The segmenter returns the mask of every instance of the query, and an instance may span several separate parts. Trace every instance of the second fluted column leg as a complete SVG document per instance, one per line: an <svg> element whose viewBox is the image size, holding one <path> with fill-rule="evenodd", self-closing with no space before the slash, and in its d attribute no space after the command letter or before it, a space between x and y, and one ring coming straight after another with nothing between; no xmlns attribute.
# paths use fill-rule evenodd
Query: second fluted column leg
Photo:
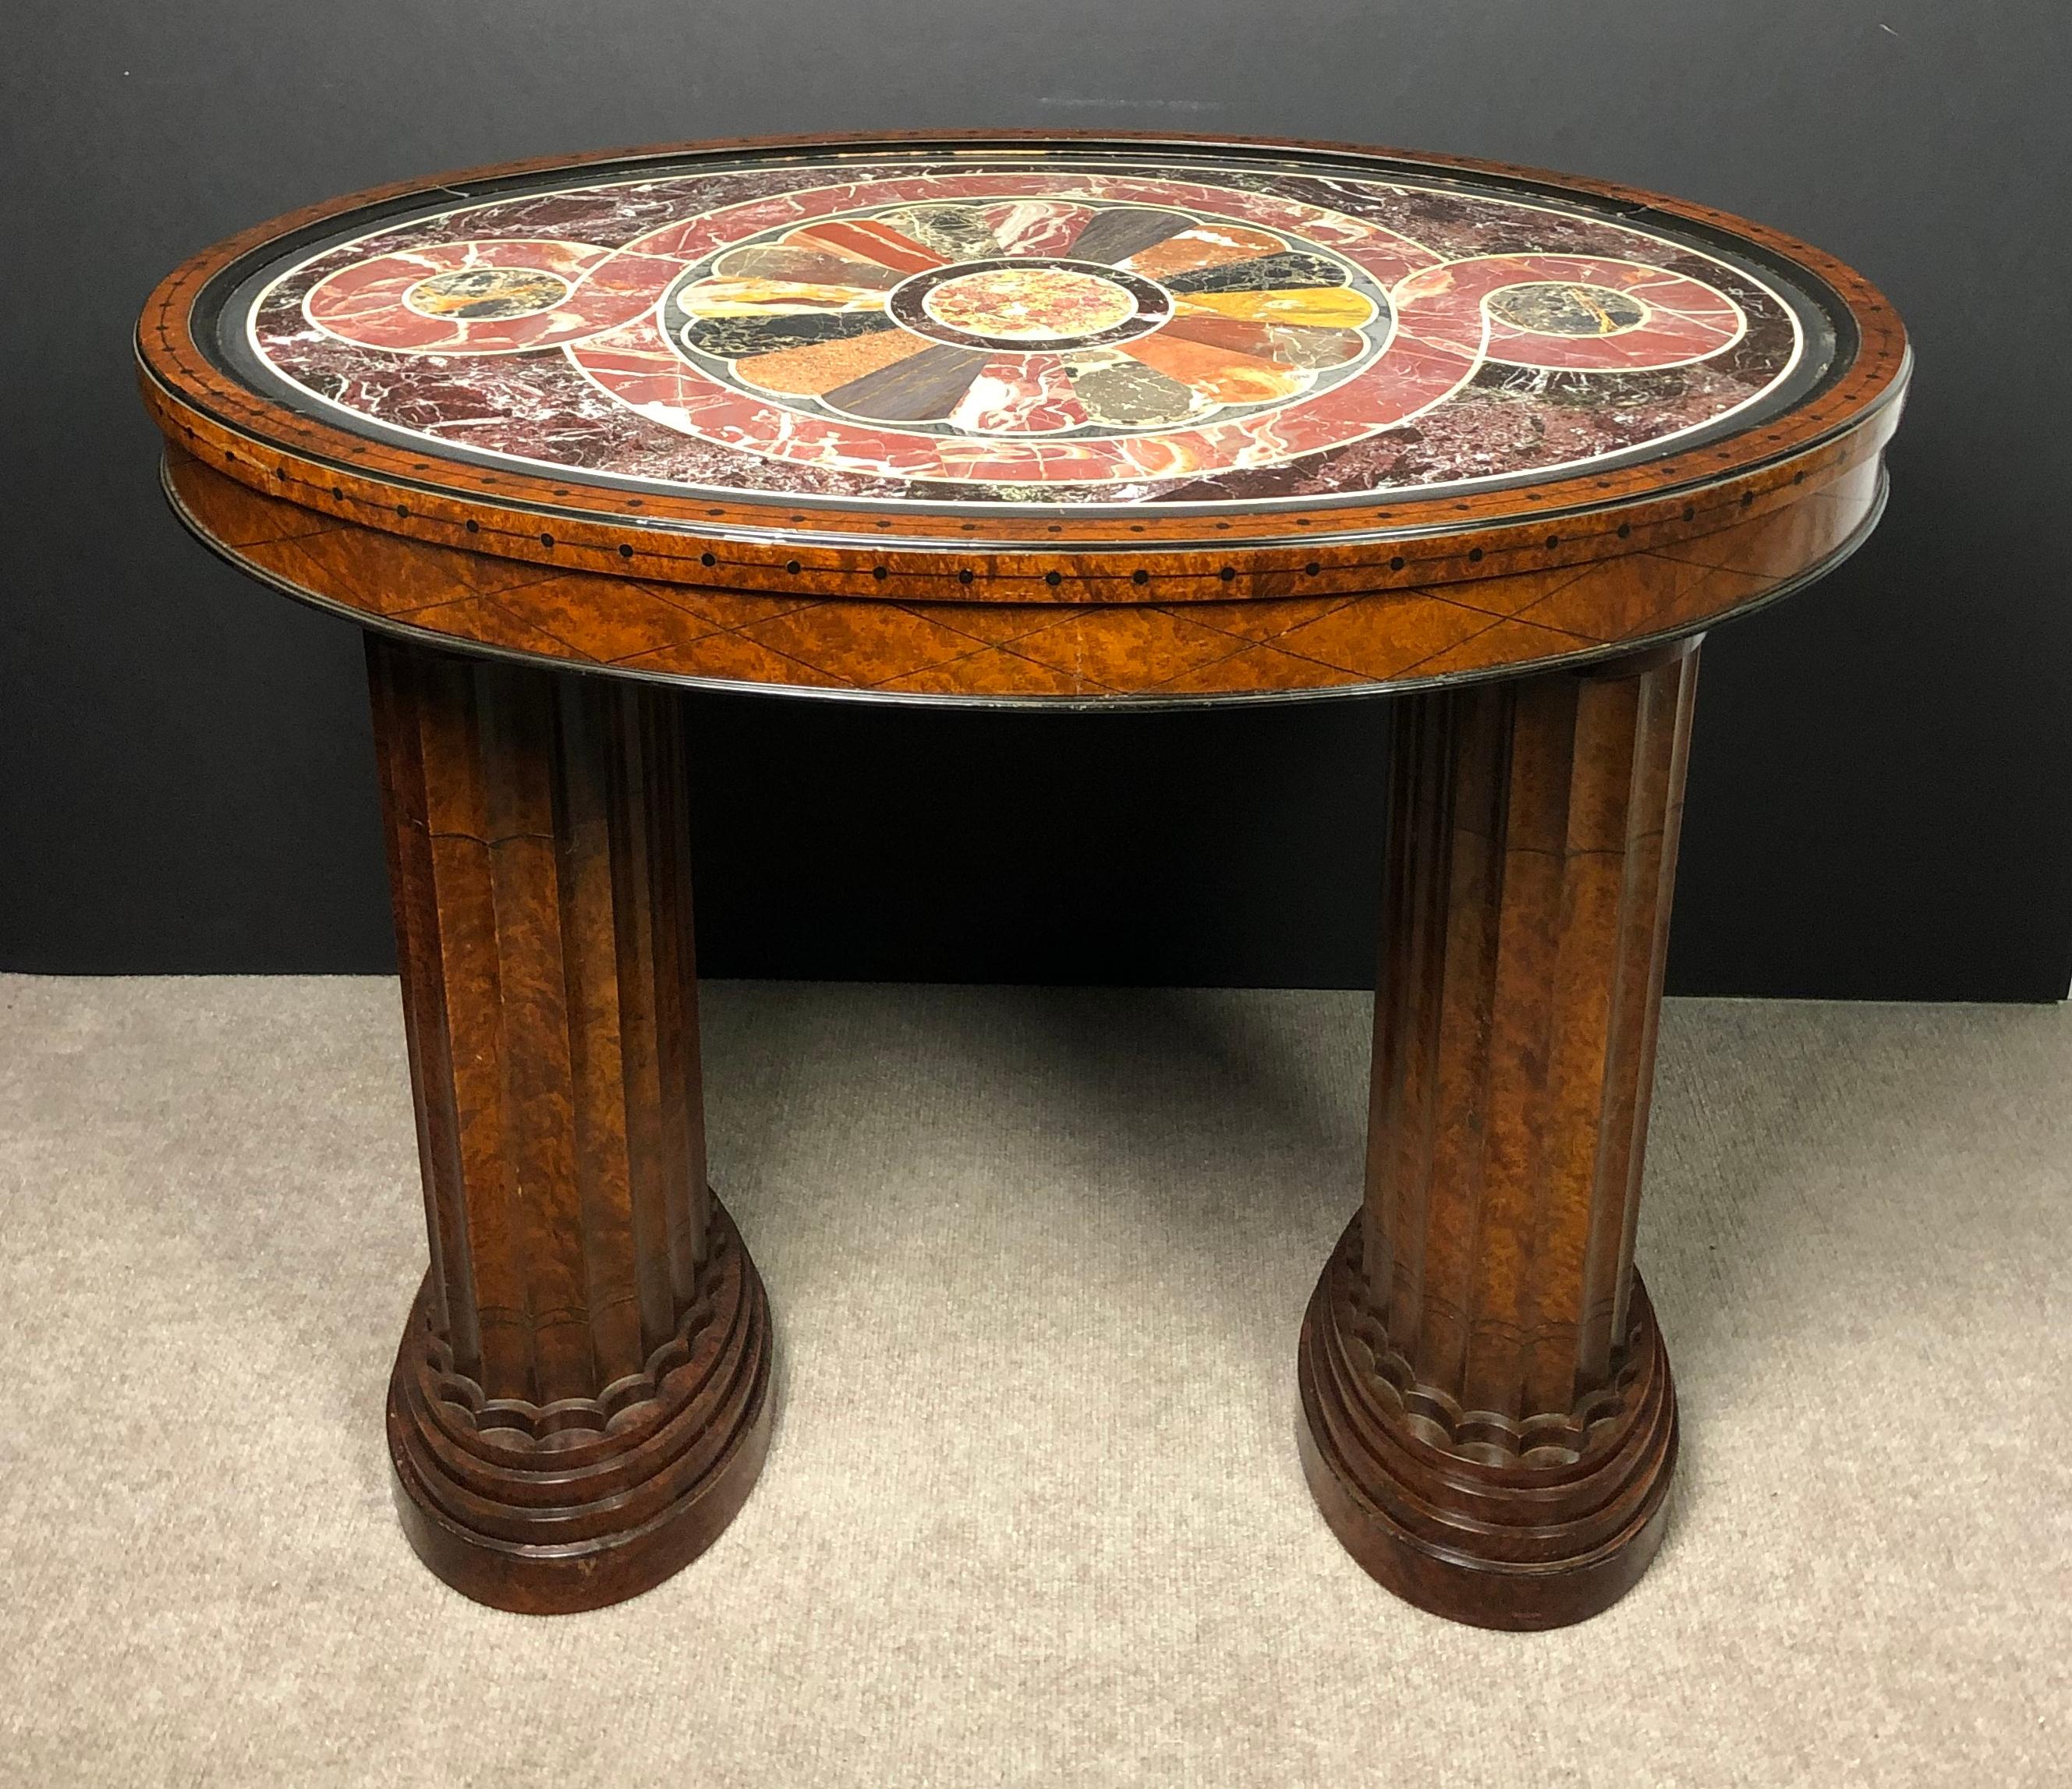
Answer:
<svg viewBox="0 0 2072 1789"><path fill-rule="evenodd" d="M1695 642L1604 668L1408 699L1399 714L1383 956L1378 982L1366 1201L1318 1283L1299 1350L1305 1468L1321 1507L1343 1543L1375 1577L1414 1603L1465 1622L1511 1629L1555 1627L1596 1614L1636 1581L1659 1541L1678 1433L1667 1357L1632 1261L1696 655Z"/></svg>

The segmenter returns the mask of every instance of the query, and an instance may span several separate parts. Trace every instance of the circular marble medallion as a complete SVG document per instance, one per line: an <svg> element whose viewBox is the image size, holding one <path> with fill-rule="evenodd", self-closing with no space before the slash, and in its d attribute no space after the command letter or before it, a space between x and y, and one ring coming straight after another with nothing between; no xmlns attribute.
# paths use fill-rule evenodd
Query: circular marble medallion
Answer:
<svg viewBox="0 0 2072 1789"><path fill-rule="evenodd" d="M462 269L430 275L417 282L403 294L403 303L417 314L432 319L499 319L524 316L549 310L563 301L572 290L568 280L545 269L495 267Z"/></svg>
<svg viewBox="0 0 2072 1789"><path fill-rule="evenodd" d="M1487 307L1493 316L1524 332L1564 336L1604 336L1638 328L1647 320L1646 307L1626 293L1602 286L1540 282L1503 288L1490 294Z"/></svg>
<svg viewBox="0 0 2072 1789"><path fill-rule="evenodd" d="M919 335L957 347L989 348L1006 354L1092 349L1142 336L1172 321L1174 300L1161 286L1122 269L1051 259L1024 258L987 264L959 263L915 274L889 293L885 310L894 323Z"/></svg>
<svg viewBox="0 0 2072 1789"><path fill-rule="evenodd" d="M934 285L923 300L923 308L937 323L956 333L984 340L1023 343L1080 339L1102 333L1133 319L1138 306L1131 292L1114 281L1084 271L1049 266L1023 269L1009 265L966 273Z"/></svg>

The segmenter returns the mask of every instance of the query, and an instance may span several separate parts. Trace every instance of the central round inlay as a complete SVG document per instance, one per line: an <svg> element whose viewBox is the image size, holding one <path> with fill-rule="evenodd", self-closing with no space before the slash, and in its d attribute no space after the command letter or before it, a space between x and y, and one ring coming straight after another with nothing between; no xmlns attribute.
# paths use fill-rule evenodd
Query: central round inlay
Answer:
<svg viewBox="0 0 2072 1789"><path fill-rule="evenodd" d="M1052 266L994 267L943 282L927 292L922 306L934 320L948 328L999 340L1063 340L1096 334L1129 321L1139 310L1137 297L1119 283L1091 273Z"/></svg>

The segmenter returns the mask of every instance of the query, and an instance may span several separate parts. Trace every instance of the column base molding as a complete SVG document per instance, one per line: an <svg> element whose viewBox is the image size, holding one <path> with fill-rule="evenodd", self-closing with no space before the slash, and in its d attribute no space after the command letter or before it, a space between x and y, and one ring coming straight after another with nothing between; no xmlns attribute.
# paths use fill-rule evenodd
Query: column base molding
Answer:
<svg viewBox="0 0 2072 1789"><path fill-rule="evenodd" d="M1662 1540L1678 1443L1676 1402L1667 1355L1646 1292L1634 1277L1629 1339L1613 1382L1561 1419L1536 1422L1530 1433L1487 1413L1450 1411L1443 1394L1408 1382L1363 1293L1363 1220L1356 1216L1326 1265L1304 1318L1298 1349L1301 1456L1309 1488L1332 1532L1369 1575L1407 1602L1452 1620L1506 1631L1543 1630L1582 1621L1610 1606L1638 1580Z"/></svg>
<svg viewBox="0 0 2072 1789"><path fill-rule="evenodd" d="M485 1398L474 1382L453 1372L450 1352L434 1331L429 1279L406 1327L389 1386L387 1424L397 1507L410 1544L437 1576L475 1601L517 1613L557 1614L598 1608L642 1593L677 1571L712 1544L743 1504L765 1458L771 1417L771 1329L764 1287L732 1220L716 1199L695 1296L674 1336L652 1355L643 1372L605 1388L602 1396L540 1406Z"/></svg>

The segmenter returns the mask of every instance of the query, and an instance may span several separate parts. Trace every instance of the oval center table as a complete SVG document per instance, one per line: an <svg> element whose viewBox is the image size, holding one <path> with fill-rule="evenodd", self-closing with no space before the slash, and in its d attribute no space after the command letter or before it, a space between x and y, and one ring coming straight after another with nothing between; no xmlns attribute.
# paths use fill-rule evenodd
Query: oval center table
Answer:
<svg viewBox="0 0 2072 1789"><path fill-rule="evenodd" d="M432 1570L475 1599L541 1613L602 1606L651 1587L706 1547L742 1504L762 1463L771 1413L771 1327L763 1285L705 1174L685 808L713 767L685 760L678 692L712 687L877 701L1104 709L1389 697L1396 705L1364 1202L1322 1273L1299 1335L1301 1456L1323 1516L1363 1567L1412 1603L1476 1624L1545 1628L1594 1614L1636 1581L1660 1539L1679 1431L1667 1354L1632 1257L1698 642L1704 630L1818 578L1875 525L1910 356L1896 316L1859 275L1775 232L1642 191L1505 167L1318 144L980 137L708 144L491 169L377 190L283 217L200 254L156 290L138 334L143 394L165 436L164 488L194 533L251 576L364 628L431 1254L390 1385L387 1429L404 1527Z"/></svg>

